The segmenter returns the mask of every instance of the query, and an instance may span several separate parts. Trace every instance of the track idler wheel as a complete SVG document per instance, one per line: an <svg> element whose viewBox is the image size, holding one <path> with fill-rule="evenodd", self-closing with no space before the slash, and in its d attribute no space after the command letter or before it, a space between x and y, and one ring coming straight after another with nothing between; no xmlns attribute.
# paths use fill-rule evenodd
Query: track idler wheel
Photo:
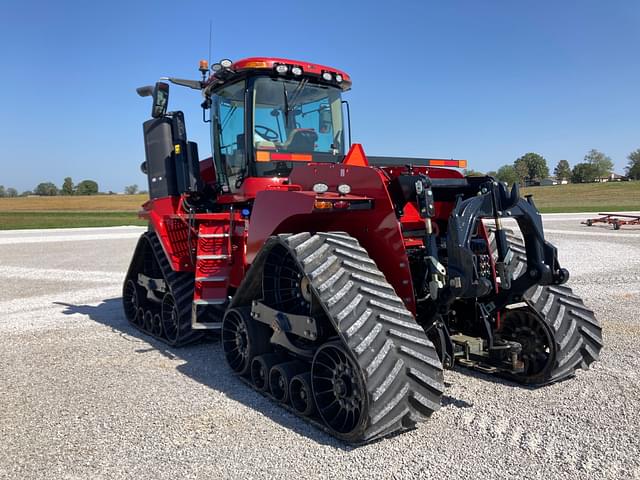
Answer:
<svg viewBox="0 0 640 480"><path fill-rule="evenodd" d="M251 364L251 379L256 389L260 391L268 392L270 384L269 380L272 367L279 363L285 361L286 357L278 353L271 353L269 354L261 355L254 358Z"/></svg>
<svg viewBox="0 0 640 480"><path fill-rule="evenodd" d="M296 375L291 380L289 386L289 396L291 405L296 412L303 416L310 416L314 414L316 410L311 383L311 374L308 372Z"/></svg>
<svg viewBox="0 0 640 480"><path fill-rule="evenodd" d="M525 383L540 383L546 378L554 363L556 352L550 329L538 316L532 309L517 309L508 312L504 319L501 334L502 339L518 342L522 347L521 357L524 364L524 371L517 374L512 374L513 379Z"/></svg>
<svg viewBox="0 0 640 480"><path fill-rule="evenodd" d="M271 393L275 399L286 404L289 398L289 385L291 380L294 376L307 370L307 367L302 362L294 361L274 365L269 372L269 385Z"/></svg>
<svg viewBox="0 0 640 480"><path fill-rule="evenodd" d="M180 336L180 323L179 312L173 296L171 293L166 293L163 299L161 309L161 316L162 328L169 343L173 344L177 342Z"/></svg>
<svg viewBox="0 0 640 480"><path fill-rule="evenodd" d="M347 440L360 437L365 427L364 423L367 418L367 395L360 369L345 350L341 343L333 342L322 345L317 351L312 362L311 375L311 380L314 399L320 415L334 436Z"/></svg>
<svg viewBox="0 0 640 480"><path fill-rule="evenodd" d="M222 345L224 354L228 364L235 373L245 376L249 374L254 357L267 352L271 349L269 341L271 334L269 327L258 324L249 317L249 310L245 308L240 309L229 309L225 314L222 324Z"/></svg>
<svg viewBox="0 0 640 480"><path fill-rule="evenodd" d="M125 284L123 291L123 304L126 317L129 322L135 324L137 323L138 308L140 307L140 297L137 285L133 280L128 280Z"/></svg>

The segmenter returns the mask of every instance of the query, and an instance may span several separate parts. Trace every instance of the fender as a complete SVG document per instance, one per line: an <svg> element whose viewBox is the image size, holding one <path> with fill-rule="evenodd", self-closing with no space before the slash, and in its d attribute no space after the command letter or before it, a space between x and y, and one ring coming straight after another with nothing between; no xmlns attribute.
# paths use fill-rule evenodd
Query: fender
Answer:
<svg viewBox="0 0 640 480"><path fill-rule="evenodd" d="M290 233L328 231L343 231L358 239L410 311L415 314L415 301L411 273L400 226L382 176L377 170L367 167L351 166L347 167L337 164L312 164L296 166L290 176L291 186L302 190L267 190L258 192L252 210L247 241L247 263L252 263L258 253L269 237L282 233ZM351 194L345 198L370 200L373 208L366 210L322 211L314 210L314 202L321 197L312 191L313 185L319 182L327 184L330 191L336 192L338 184L347 184L353 186ZM337 193L327 193L326 198L340 199Z"/></svg>

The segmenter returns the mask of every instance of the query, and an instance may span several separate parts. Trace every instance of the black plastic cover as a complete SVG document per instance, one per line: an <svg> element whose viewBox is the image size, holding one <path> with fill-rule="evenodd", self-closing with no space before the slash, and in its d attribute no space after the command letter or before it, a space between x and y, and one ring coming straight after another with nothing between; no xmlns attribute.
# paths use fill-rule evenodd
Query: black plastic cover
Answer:
<svg viewBox="0 0 640 480"><path fill-rule="evenodd" d="M178 194L175 172L175 167L173 155L172 119L167 117L162 117L144 122L143 127L145 147L146 165L150 199L159 198Z"/></svg>

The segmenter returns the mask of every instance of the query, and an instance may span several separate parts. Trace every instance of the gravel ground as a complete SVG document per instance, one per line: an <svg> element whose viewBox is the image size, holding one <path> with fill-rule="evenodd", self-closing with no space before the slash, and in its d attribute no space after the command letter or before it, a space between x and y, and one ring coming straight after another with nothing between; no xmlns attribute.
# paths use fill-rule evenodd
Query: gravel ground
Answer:
<svg viewBox="0 0 640 480"><path fill-rule="evenodd" d="M412 432L359 448L349 447L324 434L263 398L230 374L217 341L180 349L171 349L129 328L120 307L120 284L141 229L132 227L41 231L0 232L0 333L3 339L0 351L0 478L358 478L640 478L640 360L637 349L640 344L640 228L581 227L582 215L545 215L548 238L559 247L561 263L572 271L571 284L594 310L604 326L605 350L596 366L573 379L539 389L528 389L483 375L460 370L446 372L447 387L442 409Z"/></svg>

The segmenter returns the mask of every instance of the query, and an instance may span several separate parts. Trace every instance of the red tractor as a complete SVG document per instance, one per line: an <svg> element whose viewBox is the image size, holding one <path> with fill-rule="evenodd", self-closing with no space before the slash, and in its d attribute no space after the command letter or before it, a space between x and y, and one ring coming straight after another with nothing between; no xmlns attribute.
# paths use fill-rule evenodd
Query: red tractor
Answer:
<svg viewBox="0 0 640 480"><path fill-rule="evenodd" d="M210 67L201 62L202 81L167 78L171 83L201 90L204 121L211 123L213 156L200 162L196 144L188 141L182 111L167 112L169 84L161 82L137 90L141 96L153 96L152 118L144 123L146 160L141 167L148 177L150 197L140 214L149 221L149 230L139 239L123 288L124 310L129 321L142 331L175 346L186 345L214 331L220 334L224 355L231 370L257 390L335 436L352 443L364 443L408 429L438 409L443 389L443 369L459 365L501 375L530 386L562 380L597 360L602 344L601 329L591 310L565 284L570 274L558 264L556 248L544 240L541 218L531 198L521 199L516 185L511 191L491 177L466 177L450 167L466 168L466 161L365 156L361 145L351 143L348 107L341 94L351 88L351 77L335 68L279 58L250 58L235 62L224 60ZM515 219L522 236L503 227L504 218Z"/></svg>

